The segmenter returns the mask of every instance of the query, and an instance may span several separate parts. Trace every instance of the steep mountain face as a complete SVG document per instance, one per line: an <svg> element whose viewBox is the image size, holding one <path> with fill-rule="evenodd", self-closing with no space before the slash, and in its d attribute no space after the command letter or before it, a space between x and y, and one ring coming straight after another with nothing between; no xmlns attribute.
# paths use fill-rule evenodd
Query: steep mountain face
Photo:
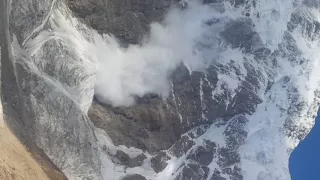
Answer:
<svg viewBox="0 0 320 180"><path fill-rule="evenodd" d="M78 1L74 0L68 0L67 2L68 6L73 12L75 15L83 20L84 23L98 31L100 33L111 33L113 34L123 41L123 43L139 43L143 37L148 31L149 27L148 25L153 21L158 21L162 19L165 12L173 2L178 0L147 0L137 1L115 0L91 0L87 1L83 0Z"/></svg>
<svg viewBox="0 0 320 180"><path fill-rule="evenodd" d="M2 31L2 49L7 49L1 59L2 101L7 124L31 151L43 153L51 164L61 170L68 179L113 180L257 180L289 179L288 162L290 153L308 133L313 125L319 101L320 75L316 72L319 65L320 14L318 4L311 0L300 1L232 0L228 1L216 0L192 1L158 0L57 0L27 1L18 0L7 3L8 16L1 21L9 21L10 30Z"/></svg>

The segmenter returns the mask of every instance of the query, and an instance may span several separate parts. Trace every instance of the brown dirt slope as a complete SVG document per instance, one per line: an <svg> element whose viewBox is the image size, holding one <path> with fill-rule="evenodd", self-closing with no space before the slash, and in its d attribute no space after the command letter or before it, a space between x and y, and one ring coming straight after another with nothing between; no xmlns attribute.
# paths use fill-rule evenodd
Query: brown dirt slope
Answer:
<svg viewBox="0 0 320 180"><path fill-rule="evenodd" d="M49 179L46 174L36 161L35 161L31 155L15 136L11 132L7 127L5 123L4 123L2 111L2 107L1 105L0 120L0 179L3 180L47 180Z"/></svg>

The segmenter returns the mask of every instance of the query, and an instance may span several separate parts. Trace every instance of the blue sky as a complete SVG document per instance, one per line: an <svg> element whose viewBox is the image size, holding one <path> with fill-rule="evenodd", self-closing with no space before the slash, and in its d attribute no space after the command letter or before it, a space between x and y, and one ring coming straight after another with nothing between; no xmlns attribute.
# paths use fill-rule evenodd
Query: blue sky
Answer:
<svg viewBox="0 0 320 180"><path fill-rule="evenodd" d="M301 141L299 145L293 152L290 157L289 166L292 180L320 180L320 117L317 117L316 122L316 124L309 134L305 139L306 140Z"/></svg>

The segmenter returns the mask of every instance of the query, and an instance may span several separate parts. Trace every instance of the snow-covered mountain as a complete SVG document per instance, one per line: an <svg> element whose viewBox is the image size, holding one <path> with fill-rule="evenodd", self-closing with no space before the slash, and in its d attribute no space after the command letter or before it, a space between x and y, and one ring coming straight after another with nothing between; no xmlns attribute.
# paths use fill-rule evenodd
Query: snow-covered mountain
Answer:
<svg viewBox="0 0 320 180"><path fill-rule="evenodd" d="M2 40L1 91L3 108L7 123L15 134L27 145L40 149L70 180L84 179L97 180L289 180L288 160L291 152L312 128L320 99L320 74L316 72L320 65L320 6L316 0L192 0L185 1L169 0L47 0L37 1L9 0L0 8L7 9L8 15L4 15L1 28ZM9 27L4 24L8 19Z"/></svg>

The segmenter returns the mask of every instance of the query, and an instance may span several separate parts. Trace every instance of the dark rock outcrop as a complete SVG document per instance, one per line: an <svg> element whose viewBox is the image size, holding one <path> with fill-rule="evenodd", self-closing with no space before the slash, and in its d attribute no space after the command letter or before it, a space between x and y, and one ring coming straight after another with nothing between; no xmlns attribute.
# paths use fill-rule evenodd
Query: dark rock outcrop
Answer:
<svg viewBox="0 0 320 180"><path fill-rule="evenodd" d="M226 25L225 29L222 33L221 31L221 36L234 48L241 48L247 53L252 53L264 47L262 41L259 36L259 35L254 29L254 25L251 20L251 19L247 18L249 19L243 18L245 19L240 19L236 21L230 23Z"/></svg>
<svg viewBox="0 0 320 180"><path fill-rule="evenodd" d="M141 166L146 158L148 158L143 154L141 154L133 158L132 158L128 155L122 151L120 150L118 150L115 155L114 158L116 158L119 162L120 164L125 166L131 168L139 166Z"/></svg>
<svg viewBox="0 0 320 180"><path fill-rule="evenodd" d="M209 172L207 168L205 167L201 167L200 165L196 164L194 164L190 163L183 167L182 172L174 179L177 180L205 180L207 177Z"/></svg>
<svg viewBox="0 0 320 180"><path fill-rule="evenodd" d="M167 165L167 162L166 161L171 159L165 152L161 152L156 155L156 156L151 159L151 166L154 170L157 173L162 172L160 171L164 170Z"/></svg>
<svg viewBox="0 0 320 180"><path fill-rule="evenodd" d="M216 151L216 145L214 142L210 142L208 139L206 142L205 140L205 145L203 146L199 146L188 155L187 159L190 159L197 162L198 163L203 166L208 166L212 161L214 156L217 156L215 155Z"/></svg>
<svg viewBox="0 0 320 180"><path fill-rule="evenodd" d="M95 126L106 130L116 145L125 145L129 147L134 147L151 152L156 152L163 149L168 149L174 142L178 140L180 135L179 130L180 129L179 124L180 119L173 108L173 106L164 101L159 97L156 96L147 100L140 99L140 103L132 107L126 108L118 107L120 108L115 108L108 105L103 105L95 100L89 111L89 116Z"/></svg>
<svg viewBox="0 0 320 180"><path fill-rule="evenodd" d="M147 180L145 177L139 174L132 174L134 175L129 175L125 176L122 180Z"/></svg>
<svg viewBox="0 0 320 180"><path fill-rule="evenodd" d="M97 30L101 33L111 33L120 39L124 44L131 43L136 44L140 42L149 29L149 24L153 21L158 21L162 19L166 10L173 3L177 0L138 0L140 1L117 0L67 0L68 5L73 12L85 23L91 27Z"/></svg>

